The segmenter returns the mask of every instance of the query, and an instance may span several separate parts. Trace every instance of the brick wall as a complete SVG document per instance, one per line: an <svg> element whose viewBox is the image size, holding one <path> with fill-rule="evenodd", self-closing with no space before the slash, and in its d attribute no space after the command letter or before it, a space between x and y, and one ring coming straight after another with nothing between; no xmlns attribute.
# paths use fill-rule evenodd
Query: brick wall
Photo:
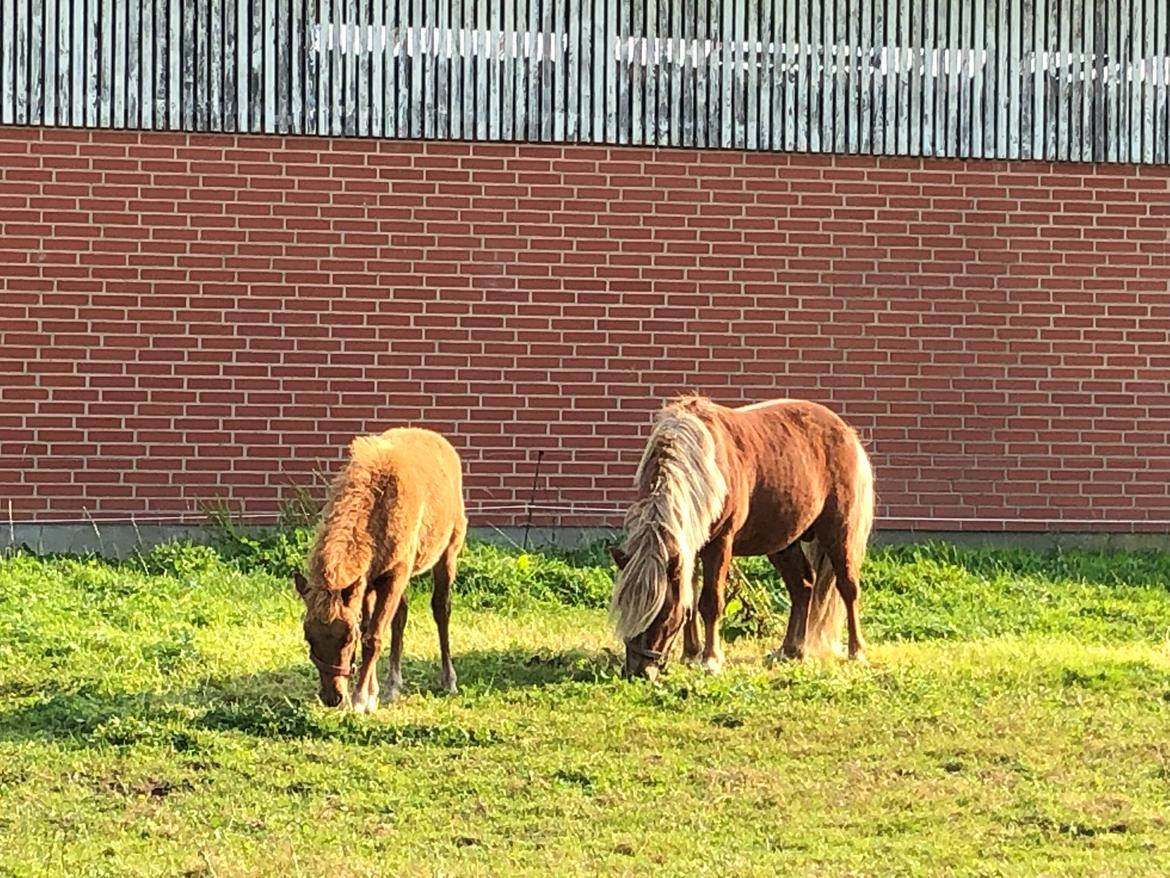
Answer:
<svg viewBox="0 0 1170 878"><path fill-rule="evenodd" d="M874 456L883 526L955 529L1168 529L1170 506L1170 168L844 158L683 151L0 129L0 500L19 520L191 516L205 502L224 500L252 515L271 515L289 490L334 467L352 434L414 421L441 429L464 451L475 522L509 523L529 497L540 452L539 523L599 523L623 506L651 413L669 394L698 388L729 404L789 394L833 405L860 429Z"/></svg>

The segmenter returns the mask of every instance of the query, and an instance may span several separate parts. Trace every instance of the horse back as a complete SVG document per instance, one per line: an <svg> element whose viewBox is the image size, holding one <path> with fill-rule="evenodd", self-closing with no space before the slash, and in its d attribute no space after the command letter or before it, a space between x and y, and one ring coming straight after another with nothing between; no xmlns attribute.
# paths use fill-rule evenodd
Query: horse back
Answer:
<svg viewBox="0 0 1170 878"><path fill-rule="evenodd" d="M462 467L459 455L446 439L434 432L415 428L397 428L381 435L390 441L390 451L384 458L386 486L375 507L381 507L371 518L372 530L382 538L386 556L383 566L406 565L414 576L431 569L453 541L462 542L466 531L466 519L462 488Z"/></svg>
<svg viewBox="0 0 1170 878"><path fill-rule="evenodd" d="M854 431L835 412L815 402L800 400L779 400L736 409L718 408L713 419L713 433L722 438L716 441L722 446L721 463L728 476L729 491L727 517L735 532L736 554L770 554L801 538L825 511L842 504L846 494L852 491L858 468L858 453L864 454Z"/></svg>
<svg viewBox="0 0 1170 878"><path fill-rule="evenodd" d="M431 568L452 543L462 543L467 528L462 492L462 468L458 452L440 434L417 428L395 428L378 435L357 437L351 445L349 462L333 482L313 552L313 567L319 568L328 588L338 588L362 574L369 581L396 568L406 569L411 576Z"/></svg>

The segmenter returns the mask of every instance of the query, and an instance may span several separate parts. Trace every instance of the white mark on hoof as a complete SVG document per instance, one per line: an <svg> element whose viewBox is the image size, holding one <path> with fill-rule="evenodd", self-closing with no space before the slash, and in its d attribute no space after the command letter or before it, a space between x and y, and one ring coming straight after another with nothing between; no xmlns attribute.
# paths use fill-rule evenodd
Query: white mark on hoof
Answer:
<svg viewBox="0 0 1170 878"><path fill-rule="evenodd" d="M355 693L352 703L353 710L357 713L374 713L377 708L379 691L375 680L372 684L365 689Z"/></svg>
<svg viewBox="0 0 1170 878"><path fill-rule="evenodd" d="M359 695L354 697L352 704L352 708L355 713L364 714L368 712L366 700L364 697Z"/></svg>
<svg viewBox="0 0 1170 878"><path fill-rule="evenodd" d="M696 653L692 655L683 654L681 658L681 663L685 665L698 665L701 661L701 653Z"/></svg>
<svg viewBox="0 0 1170 878"><path fill-rule="evenodd" d="M860 650L849 657L849 660L858 664L865 665L869 664L868 658L863 651Z"/></svg>
<svg viewBox="0 0 1170 878"><path fill-rule="evenodd" d="M722 672L723 668L723 661L722 657L716 656L710 656L703 659L702 664L702 668L708 673L716 675Z"/></svg>
<svg viewBox="0 0 1170 878"><path fill-rule="evenodd" d="M452 695L457 694L458 690L457 685L457 677L453 668L449 667L440 674L440 685L444 692Z"/></svg>

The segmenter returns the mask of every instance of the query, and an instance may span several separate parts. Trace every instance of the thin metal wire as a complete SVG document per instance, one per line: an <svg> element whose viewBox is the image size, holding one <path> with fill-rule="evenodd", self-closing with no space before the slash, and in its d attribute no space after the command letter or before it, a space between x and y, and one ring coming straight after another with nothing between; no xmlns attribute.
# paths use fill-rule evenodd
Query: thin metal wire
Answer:
<svg viewBox="0 0 1170 878"><path fill-rule="evenodd" d="M1170 528L1170 519L1050 518L1032 518L958 517L936 516L921 518L898 515L878 515L877 522L888 527L901 523L910 525L908 529L929 530L931 525L978 525L982 526L1031 525L1049 528L1064 526L1149 527ZM14 519L0 520L0 527L97 524L184 524L205 523L208 519L205 515L183 514L132 515L127 513L109 513L56 519ZM527 504L523 503L473 504L466 506L468 513L479 514L498 512L526 512L530 509L539 512L553 512L565 515L623 515L626 509L624 505L601 506L570 504ZM276 521L280 516L276 513L241 513L232 517L237 521Z"/></svg>

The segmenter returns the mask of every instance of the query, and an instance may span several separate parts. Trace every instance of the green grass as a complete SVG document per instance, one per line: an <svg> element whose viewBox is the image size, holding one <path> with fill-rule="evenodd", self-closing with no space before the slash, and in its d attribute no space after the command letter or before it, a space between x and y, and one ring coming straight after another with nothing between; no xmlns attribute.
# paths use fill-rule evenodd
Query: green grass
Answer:
<svg viewBox="0 0 1170 878"><path fill-rule="evenodd" d="M472 545L464 557L452 626L460 695L440 696L425 581L414 586L405 665L408 696L370 718L328 711L312 703L315 683L299 630L300 607L286 576L304 556L304 532L252 538L234 535L219 550L173 545L125 563L16 554L0 560L0 875L1054 875L1166 875L1170 868L1170 554L979 552L938 545L874 550L866 567L863 618L870 641L870 667L833 662L763 667L774 630L785 609L765 564L745 561L726 674L716 678L674 665L660 686L622 681L604 612L613 572L602 547L556 556Z"/></svg>

